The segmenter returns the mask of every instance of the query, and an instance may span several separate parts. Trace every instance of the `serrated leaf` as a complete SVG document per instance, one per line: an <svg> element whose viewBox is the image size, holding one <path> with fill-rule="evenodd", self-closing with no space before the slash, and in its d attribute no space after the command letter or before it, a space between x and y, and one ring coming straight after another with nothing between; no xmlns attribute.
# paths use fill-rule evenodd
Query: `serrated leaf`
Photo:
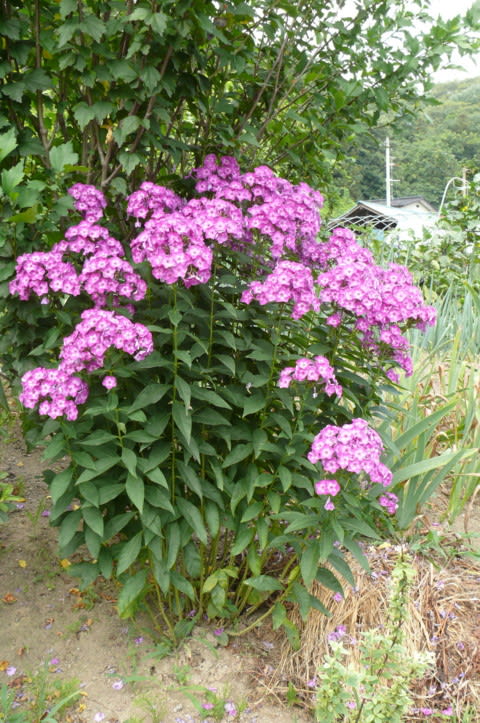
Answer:
<svg viewBox="0 0 480 723"><path fill-rule="evenodd" d="M74 117L78 123L81 130L84 130L87 125L94 119L95 113L92 107L88 105L84 102L80 102L72 108Z"/></svg>
<svg viewBox="0 0 480 723"><path fill-rule="evenodd" d="M15 130L13 128L5 133L0 134L0 162L16 148L18 144L17 143Z"/></svg>
<svg viewBox="0 0 480 723"><path fill-rule="evenodd" d="M54 171L61 173L66 165L71 164L76 164L79 159L78 154L73 150L73 146L71 140L65 143L51 148L49 152L50 163Z"/></svg>

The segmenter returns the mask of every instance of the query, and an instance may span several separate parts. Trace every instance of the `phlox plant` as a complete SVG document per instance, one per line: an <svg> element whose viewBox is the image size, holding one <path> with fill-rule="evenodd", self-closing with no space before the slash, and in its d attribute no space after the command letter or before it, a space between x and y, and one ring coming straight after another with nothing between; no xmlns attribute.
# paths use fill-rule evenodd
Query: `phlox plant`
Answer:
<svg viewBox="0 0 480 723"><path fill-rule="evenodd" d="M376 536L376 526L396 511L396 497L388 491L392 476L381 460L383 445L369 421L371 407L380 401L381 386L397 378L397 368L412 371L404 330L433 323L434 310L426 307L407 270L394 264L382 270L348 230L340 229L320 238L322 196L303 182L295 186L263 166L243 174L234 158L209 156L191 173L192 191L187 199L168 188L145 182L127 200L123 240L115 238L104 219L108 200L94 187L78 183L69 190L81 218L50 250L21 255L9 290L24 300L36 295L61 325L76 322L56 348L49 339L50 366L29 369L23 376L20 401L33 415L38 439L48 440L44 456L52 461L66 456L70 463L60 472L46 474L53 504L50 519L59 529L60 555L76 559L70 570L88 584L99 575L121 581L117 611L128 618L143 602L171 636L199 615L229 619L262 608L262 615L273 614L273 624L291 630L287 614L289 603L297 603L305 616L312 605L324 610L309 590L315 578L338 592L342 588L338 576L353 580L343 552L361 555L356 536Z"/></svg>

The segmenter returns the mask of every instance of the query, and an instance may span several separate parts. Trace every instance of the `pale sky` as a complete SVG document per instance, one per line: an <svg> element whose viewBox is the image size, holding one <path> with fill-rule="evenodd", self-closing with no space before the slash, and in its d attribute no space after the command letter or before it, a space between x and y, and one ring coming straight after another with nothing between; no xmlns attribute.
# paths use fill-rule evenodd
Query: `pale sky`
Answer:
<svg viewBox="0 0 480 723"><path fill-rule="evenodd" d="M471 59L461 58L454 60L458 65L464 66L464 70L444 70L437 72L434 76L435 82L448 82L454 80L460 80L472 77L480 76L480 54L476 57ZM430 11L433 17L439 15L446 19L448 19L458 14L463 14L474 5L474 0L431 0L430 5Z"/></svg>

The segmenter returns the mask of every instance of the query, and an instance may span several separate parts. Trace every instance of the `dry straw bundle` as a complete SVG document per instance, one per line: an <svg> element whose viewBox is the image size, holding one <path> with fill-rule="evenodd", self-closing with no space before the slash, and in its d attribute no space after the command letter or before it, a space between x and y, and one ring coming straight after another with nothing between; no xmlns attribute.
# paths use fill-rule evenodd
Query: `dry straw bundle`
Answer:
<svg viewBox="0 0 480 723"><path fill-rule="evenodd" d="M409 720L436 720L434 712L452 708L452 712L462 721L462 711L469 710L480 711L480 566L463 558L457 557L440 567L424 556L414 555L411 560L416 574L410 592L404 630L404 644L409 655L421 651L431 651L434 656L434 667L411 691L418 714L413 713ZM311 703L314 696L313 681L329 648L328 638L340 630L349 651L350 663L358 662L359 654L355 642L362 631L385 627L387 620L387 611L390 593L390 574L399 556L406 549L385 544L378 547L367 547L365 552L370 564L370 572L361 569L354 560L349 560L357 582L355 589L345 588L343 600L316 582L312 591L324 605L332 611L330 619L316 610L311 611L306 622L293 610L292 614L300 631L300 649L294 652L286 641L282 641L280 661L274 672L264 678L264 684L269 691L279 697L293 685L306 704ZM429 716L427 709L434 711Z"/></svg>

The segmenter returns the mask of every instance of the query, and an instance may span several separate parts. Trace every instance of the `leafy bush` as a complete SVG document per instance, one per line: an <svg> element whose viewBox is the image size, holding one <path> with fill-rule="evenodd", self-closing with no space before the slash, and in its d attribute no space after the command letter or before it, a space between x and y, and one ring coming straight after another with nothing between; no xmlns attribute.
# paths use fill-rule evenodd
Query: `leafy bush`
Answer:
<svg viewBox="0 0 480 723"><path fill-rule="evenodd" d="M136 221L121 244L100 222L108 201L92 186L76 184L69 190L82 217L51 250L19 256L11 292L26 300L36 296L62 329L75 327L62 341L48 337L37 353L50 355L55 366L34 368L23 374L21 402L35 411L30 439L49 439L44 455L51 460L69 456L68 468L47 476L62 556L71 556L84 544L92 558L71 566L87 585L99 575L118 578L123 584L117 605L121 616L131 616L150 591L156 590L158 612L173 638L191 614L228 618L259 608L269 599L275 626L291 627L287 618L288 603L298 603L303 615L321 604L308 592L314 578L339 592L342 585L326 564L348 580L353 579L341 551L359 553L355 539L359 535L376 536L376 524L396 509L396 496L387 491L392 475L380 460L383 448L379 436L367 423L371 407L380 401L381 386L397 376L396 367L412 371L403 329L434 323L434 310L425 306L406 269L395 265L380 269L347 229L339 229L319 243L321 195L305 184L293 185L264 166L243 174L234 158L207 156L204 165L191 173L196 187L189 201L165 187L146 182L129 197L127 211Z"/></svg>

